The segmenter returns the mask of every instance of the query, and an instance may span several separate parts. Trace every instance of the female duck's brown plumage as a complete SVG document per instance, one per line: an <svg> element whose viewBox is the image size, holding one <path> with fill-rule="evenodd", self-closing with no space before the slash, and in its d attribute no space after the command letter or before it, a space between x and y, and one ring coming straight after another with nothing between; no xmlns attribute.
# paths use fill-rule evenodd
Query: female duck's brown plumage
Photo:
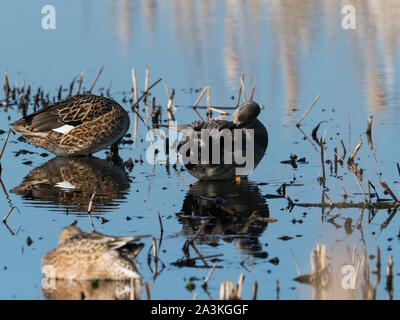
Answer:
<svg viewBox="0 0 400 320"><path fill-rule="evenodd" d="M65 99L48 107L33 113L9 125L16 131L21 134L32 144L47 150L59 156L88 155L99 151L119 141L127 131L130 123L128 113L116 102L107 98L90 94L79 94Z"/></svg>
<svg viewBox="0 0 400 320"><path fill-rule="evenodd" d="M81 230L74 224L65 228L60 232L59 241L59 245L45 254L42 260L42 271L48 276L59 279L82 280L125 280L133 278L140 278L140 275L136 268L135 258L144 245L131 243L148 236L124 237L107 236L96 232L88 233ZM46 274L46 271L49 265L54 274Z"/></svg>

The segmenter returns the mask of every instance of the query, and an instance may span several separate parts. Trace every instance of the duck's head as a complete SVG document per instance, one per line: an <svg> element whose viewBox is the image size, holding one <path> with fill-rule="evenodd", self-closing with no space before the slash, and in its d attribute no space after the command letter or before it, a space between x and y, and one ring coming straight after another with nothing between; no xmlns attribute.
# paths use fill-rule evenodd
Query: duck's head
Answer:
<svg viewBox="0 0 400 320"><path fill-rule="evenodd" d="M254 123L260 113L261 109L258 103L257 103L253 101L247 101L236 109L233 114L232 117L232 121L236 126L245 127L250 125Z"/></svg>
<svg viewBox="0 0 400 320"><path fill-rule="evenodd" d="M64 241L73 237L76 236L80 235L82 232L76 225L77 225L77 221L74 221L71 225L62 229L59 236L59 244L63 243Z"/></svg>

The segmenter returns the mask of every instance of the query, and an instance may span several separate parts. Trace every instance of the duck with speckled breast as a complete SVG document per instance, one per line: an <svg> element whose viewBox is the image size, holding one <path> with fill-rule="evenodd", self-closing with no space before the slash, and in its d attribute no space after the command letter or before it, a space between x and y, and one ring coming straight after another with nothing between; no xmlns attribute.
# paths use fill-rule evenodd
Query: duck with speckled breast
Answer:
<svg viewBox="0 0 400 320"><path fill-rule="evenodd" d="M118 103L111 99L87 93L72 96L62 100L10 124L11 127L14 131L23 135L27 141L37 147L42 148L58 156L66 156L89 155L102 150L111 145L111 150L117 152L117 148L118 144L129 128L130 122L128 114Z"/></svg>

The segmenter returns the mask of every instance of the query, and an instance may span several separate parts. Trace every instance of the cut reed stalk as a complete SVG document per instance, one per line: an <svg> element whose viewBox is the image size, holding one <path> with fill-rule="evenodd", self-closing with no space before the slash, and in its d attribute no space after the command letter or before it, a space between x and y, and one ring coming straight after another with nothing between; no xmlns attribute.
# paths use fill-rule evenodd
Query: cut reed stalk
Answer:
<svg viewBox="0 0 400 320"><path fill-rule="evenodd" d="M102 66L96 76L96 77L93 82L88 92L91 93L94 88L94 87L96 84L104 68L104 65L102 65Z"/></svg>
<svg viewBox="0 0 400 320"><path fill-rule="evenodd" d="M389 194L396 203L400 202L399 201L398 199L392 191L384 180L380 180L380 183L385 190L387 194Z"/></svg>
<svg viewBox="0 0 400 320"><path fill-rule="evenodd" d="M150 300L150 284L149 282L145 282L145 294L146 300Z"/></svg>
<svg viewBox="0 0 400 320"><path fill-rule="evenodd" d="M81 72L78 86L77 90L77 94L80 94L81 87L83 82L84 72L85 71Z"/></svg>
<svg viewBox="0 0 400 320"><path fill-rule="evenodd" d="M216 267L217 263L215 262L212 267L212 268L207 276L204 281L202 285L202 288L206 289L207 288L207 284L211 277Z"/></svg>
<svg viewBox="0 0 400 320"><path fill-rule="evenodd" d="M259 282L255 281L253 286L252 299L252 300L256 300L257 298L258 283Z"/></svg>
<svg viewBox="0 0 400 320"><path fill-rule="evenodd" d="M309 107L298 121L296 124L297 128L298 127L302 124L301 123L303 120L308 114L312 109L320 97L320 95L318 95L314 100L311 106Z"/></svg>
<svg viewBox="0 0 400 320"><path fill-rule="evenodd" d="M358 152L362 145L362 139L360 139L360 140L355 147L351 155L348 159L348 164L349 164L353 163L356 156Z"/></svg>
<svg viewBox="0 0 400 320"><path fill-rule="evenodd" d="M5 223L6 223L9 216L15 207L13 205L12 208L11 206L4 217L2 222Z"/></svg>
<svg viewBox="0 0 400 320"><path fill-rule="evenodd" d="M150 121L150 111L149 104L148 93L149 77L149 65L146 66L145 80L145 84L144 89L146 93L145 97L145 101L146 109L147 120Z"/></svg>
<svg viewBox="0 0 400 320"><path fill-rule="evenodd" d="M242 83L243 82L240 82L240 86L238 91L238 95L236 103L236 107L237 109L240 104L240 101L242 89L243 88Z"/></svg>
<svg viewBox="0 0 400 320"><path fill-rule="evenodd" d="M368 201L367 200L367 198L362 186L356 173L348 163L346 163L348 168L352 172L359 187L363 196L364 201L365 205ZM344 159L342 158L337 154L336 154L340 160L341 159L344 163Z"/></svg>
<svg viewBox="0 0 400 320"><path fill-rule="evenodd" d="M243 94L243 101L244 103L247 102L247 98L246 95L244 82L245 76L245 74L242 74L240 81L241 83Z"/></svg>
<svg viewBox="0 0 400 320"><path fill-rule="evenodd" d="M162 220L159 209L157 207L156 211L157 210L158 217L160 226L161 234L164 232Z"/></svg>

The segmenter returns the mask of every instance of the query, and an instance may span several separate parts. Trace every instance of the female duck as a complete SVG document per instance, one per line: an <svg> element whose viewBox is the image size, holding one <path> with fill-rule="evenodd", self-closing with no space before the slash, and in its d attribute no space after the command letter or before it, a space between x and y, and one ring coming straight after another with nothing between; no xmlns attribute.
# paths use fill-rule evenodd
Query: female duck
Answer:
<svg viewBox="0 0 400 320"><path fill-rule="evenodd" d="M107 98L90 94L79 94L65 99L39 111L33 113L20 120L10 124L14 131L23 135L27 141L36 146L44 149L59 156L64 156L87 155L97 152L111 145L117 145L120 140L128 130L130 122L127 112L116 102Z"/></svg>
<svg viewBox="0 0 400 320"><path fill-rule="evenodd" d="M50 275L58 279L81 280L125 280L141 277L136 267L136 263L135 258L144 245L140 243L131 243L148 236L124 237L107 236L96 232L89 233L84 232L76 226L76 221L73 224L65 228L60 232L59 241L59 245L54 249L47 252L42 259L42 272L46 274L47 266L51 266L56 274Z"/></svg>

